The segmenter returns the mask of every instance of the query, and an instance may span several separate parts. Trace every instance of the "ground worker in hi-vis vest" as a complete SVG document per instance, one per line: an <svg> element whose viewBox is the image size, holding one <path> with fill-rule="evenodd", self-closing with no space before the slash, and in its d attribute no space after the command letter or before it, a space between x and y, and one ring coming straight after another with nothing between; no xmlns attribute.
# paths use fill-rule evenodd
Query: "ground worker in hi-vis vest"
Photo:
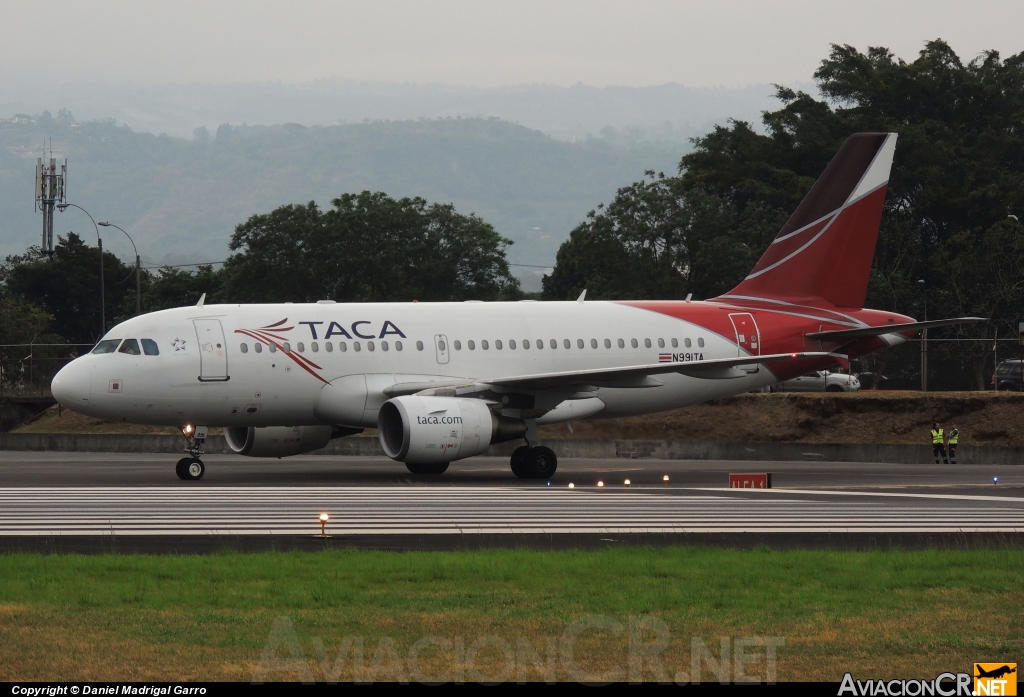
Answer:
<svg viewBox="0 0 1024 697"><path fill-rule="evenodd" d="M954 421L951 425L952 427L948 435L948 456L951 464L956 464L956 452L959 436L959 432Z"/></svg>
<svg viewBox="0 0 1024 697"><path fill-rule="evenodd" d="M933 454L937 465L940 461L940 454L944 464L949 464L946 454L944 442L944 430L940 427L937 421L932 424L934 425L931 431Z"/></svg>

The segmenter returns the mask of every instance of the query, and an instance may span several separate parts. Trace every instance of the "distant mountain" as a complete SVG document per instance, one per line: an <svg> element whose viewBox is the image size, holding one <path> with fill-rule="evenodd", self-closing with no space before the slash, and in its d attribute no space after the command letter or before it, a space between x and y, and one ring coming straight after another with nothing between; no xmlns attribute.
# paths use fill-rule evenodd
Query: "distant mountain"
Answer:
<svg viewBox="0 0 1024 697"><path fill-rule="evenodd" d="M515 242L508 257L517 264L551 265L559 245L588 211L611 199L617 189L642 177L645 170L674 172L686 146L677 142L591 138L572 143L496 118L375 122L330 126L222 126L213 133L201 128L192 140L136 132L113 122L73 122L66 113L60 117L16 118L0 122L0 254L18 253L39 240L41 214L33 213L32 190L36 158L51 139L56 156L69 159L68 199L84 207L99 220L109 220L131 232L145 261L152 263L188 263L224 259L231 230L249 216L286 203L315 201L324 208L340 193L379 189L393 196L421 196L430 201L454 203L460 212L475 212ZM55 233L76 230L88 241L95 237L87 218L73 209L57 215ZM131 249L116 230L104 232L104 245L128 260ZM541 269L517 267L527 289L538 287Z"/></svg>
<svg viewBox="0 0 1024 697"><path fill-rule="evenodd" d="M119 84L47 81L19 81L14 75L0 76L0 113L34 113L65 108L82 121L111 117L135 130L188 138L200 125L214 131L221 123L333 125L379 119L398 120L453 117L474 118L498 117L568 141L598 135L606 128L619 137L684 141L731 117L758 123L762 111L777 108L773 85L761 84L740 88L692 88L673 83L646 87L597 87L580 84L568 87L539 84L484 88L436 84L427 85L326 80L300 85L273 83L204 84ZM811 83L789 86L814 91Z"/></svg>

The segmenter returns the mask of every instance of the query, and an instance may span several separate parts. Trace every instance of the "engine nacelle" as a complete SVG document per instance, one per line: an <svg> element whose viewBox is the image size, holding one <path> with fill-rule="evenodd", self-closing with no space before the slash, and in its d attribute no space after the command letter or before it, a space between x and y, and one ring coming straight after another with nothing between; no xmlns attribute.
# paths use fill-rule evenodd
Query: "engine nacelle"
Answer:
<svg viewBox="0 0 1024 697"><path fill-rule="evenodd" d="M313 451L325 447L332 437L333 428L329 426L309 426L283 427L241 427L225 428L224 433L228 445L233 452L250 457L284 457Z"/></svg>
<svg viewBox="0 0 1024 697"><path fill-rule="evenodd" d="M523 437L526 431L526 424L520 420L495 415L484 401L473 399L414 395L397 397L386 401L379 410L378 419L379 440L386 454L395 460L420 464L448 462L483 453L489 445Z"/></svg>

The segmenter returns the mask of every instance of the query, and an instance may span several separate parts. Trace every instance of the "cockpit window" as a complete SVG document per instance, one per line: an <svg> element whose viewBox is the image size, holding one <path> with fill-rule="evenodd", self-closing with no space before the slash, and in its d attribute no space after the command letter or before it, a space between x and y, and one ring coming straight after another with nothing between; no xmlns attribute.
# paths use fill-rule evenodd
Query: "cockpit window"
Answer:
<svg viewBox="0 0 1024 697"><path fill-rule="evenodd" d="M126 339L120 347L118 352L133 355L142 355L137 339Z"/></svg>
<svg viewBox="0 0 1024 697"><path fill-rule="evenodd" d="M157 343L154 340L145 338L141 340L144 353L151 356L159 355L159 351Z"/></svg>
<svg viewBox="0 0 1024 697"><path fill-rule="evenodd" d="M107 339L99 342L93 350L92 353L97 354L102 354L114 352L122 341L119 339Z"/></svg>

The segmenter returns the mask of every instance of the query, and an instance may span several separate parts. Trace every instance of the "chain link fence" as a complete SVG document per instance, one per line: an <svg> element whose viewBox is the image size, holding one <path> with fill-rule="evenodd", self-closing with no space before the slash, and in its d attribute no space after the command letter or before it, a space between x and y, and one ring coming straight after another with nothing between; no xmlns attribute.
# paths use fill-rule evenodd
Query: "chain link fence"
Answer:
<svg viewBox="0 0 1024 697"><path fill-rule="evenodd" d="M93 344L29 344L0 344L0 397L18 397L49 396L51 379L62 367L75 358L91 350Z"/></svg>

